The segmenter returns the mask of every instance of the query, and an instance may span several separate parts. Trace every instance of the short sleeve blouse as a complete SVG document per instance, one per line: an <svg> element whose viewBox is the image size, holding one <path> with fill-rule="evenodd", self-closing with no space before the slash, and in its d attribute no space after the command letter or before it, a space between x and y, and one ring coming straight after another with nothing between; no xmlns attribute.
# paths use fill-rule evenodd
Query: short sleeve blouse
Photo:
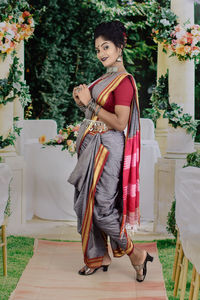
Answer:
<svg viewBox="0 0 200 300"><path fill-rule="evenodd" d="M128 76L124 78L117 87L109 96L103 108L112 113L114 113L115 105L117 105L130 106L133 97L134 91L133 86Z"/></svg>

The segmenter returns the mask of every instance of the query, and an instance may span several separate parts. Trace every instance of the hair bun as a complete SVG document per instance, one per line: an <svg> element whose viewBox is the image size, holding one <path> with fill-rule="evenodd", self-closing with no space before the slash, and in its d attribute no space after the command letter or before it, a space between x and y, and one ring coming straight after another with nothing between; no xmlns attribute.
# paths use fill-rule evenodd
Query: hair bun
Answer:
<svg viewBox="0 0 200 300"><path fill-rule="evenodd" d="M121 21L115 20L114 21L106 22L104 22L98 25L95 30L94 35L94 39L99 38L97 37L102 36L107 39L112 41L117 47L125 47L126 45L127 40L126 29L124 25Z"/></svg>

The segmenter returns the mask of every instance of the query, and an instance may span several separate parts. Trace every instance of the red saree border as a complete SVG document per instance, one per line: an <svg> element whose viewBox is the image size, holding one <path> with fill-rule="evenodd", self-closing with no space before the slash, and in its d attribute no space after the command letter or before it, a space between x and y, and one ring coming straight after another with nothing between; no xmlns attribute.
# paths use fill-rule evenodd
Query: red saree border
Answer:
<svg viewBox="0 0 200 300"><path fill-rule="evenodd" d="M94 171L93 181L89 192L86 210L82 226L82 230L81 234L82 238L82 246L84 257L84 261L87 266L91 268L93 267L97 267L101 266L102 261L103 257L99 257L90 259L87 256L87 249L89 240L89 236L92 224L92 220L94 204L95 193L96 191L96 186L98 182L109 154L109 151L101 144L95 158Z"/></svg>

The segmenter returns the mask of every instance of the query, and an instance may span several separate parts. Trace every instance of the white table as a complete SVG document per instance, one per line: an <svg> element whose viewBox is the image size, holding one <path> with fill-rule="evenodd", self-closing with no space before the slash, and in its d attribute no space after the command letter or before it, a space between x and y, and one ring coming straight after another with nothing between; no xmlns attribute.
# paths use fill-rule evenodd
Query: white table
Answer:
<svg viewBox="0 0 200 300"><path fill-rule="evenodd" d="M9 185L12 177L12 173L11 170L8 165L4 163L0 163L0 226L2 225L4 218L4 213L7 203L9 195Z"/></svg>
<svg viewBox="0 0 200 300"><path fill-rule="evenodd" d="M41 218L55 220L76 220L76 216L73 207L73 203L74 187L66 181L67 180L76 163L76 154L73 158L67 151L61 151L62 146L60 145L53 147L42 148L42 145L35 141L35 144L33 141L24 145L24 156L26 163L26 186L27 220L30 220L35 215Z"/></svg>
<svg viewBox="0 0 200 300"><path fill-rule="evenodd" d="M161 155L159 147L158 142L154 140L142 140L141 142L141 146L140 169L140 209L141 219L144 221L153 221L154 219L154 184L155 164Z"/></svg>
<svg viewBox="0 0 200 300"><path fill-rule="evenodd" d="M178 170L176 174L175 190L176 204L176 222L178 226L180 233L180 238L183 249L185 255L191 262L195 267L198 273L200 273L200 168L192 167L186 167Z"/></svg>

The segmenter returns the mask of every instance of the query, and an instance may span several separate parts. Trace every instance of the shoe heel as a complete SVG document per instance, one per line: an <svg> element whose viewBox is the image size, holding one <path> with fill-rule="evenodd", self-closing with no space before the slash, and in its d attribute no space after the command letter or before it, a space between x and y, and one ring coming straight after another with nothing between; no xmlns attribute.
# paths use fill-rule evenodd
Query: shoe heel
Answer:
<svg viewBox="0 0 200 300"><path fill-rule="evenodd" d="M153 262L154 257L153 257L147 253L147 261Z"/></svg>
<svg viewBox="0 0 200 300"><path fill-rule="evenodd" d="M108 270L109 265L104 265L103 268L103 272L107 272Z"/></svg>

